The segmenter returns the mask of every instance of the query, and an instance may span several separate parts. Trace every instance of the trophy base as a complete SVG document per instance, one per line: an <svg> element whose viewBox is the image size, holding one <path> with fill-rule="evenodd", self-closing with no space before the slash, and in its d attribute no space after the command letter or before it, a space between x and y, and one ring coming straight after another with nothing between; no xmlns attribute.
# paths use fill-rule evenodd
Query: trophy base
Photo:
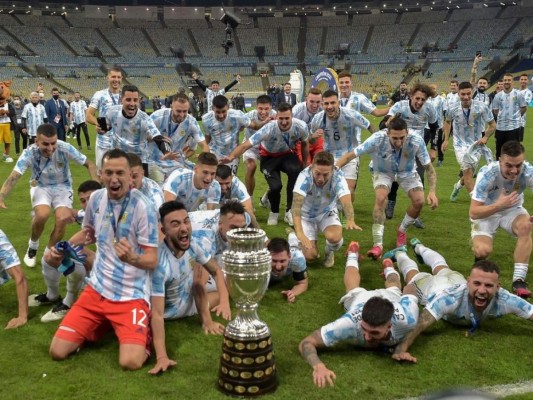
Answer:
<svg viewBox="0 0 533 400"><path fill-rule="evenodd" d="M226 335L225 334L222 349L217 387L220 391L227 395L242 397L255 397L276 391L277 386L277 378L274 354L270 335L266 337L258 339L242 339L236 340Z"/></svg>

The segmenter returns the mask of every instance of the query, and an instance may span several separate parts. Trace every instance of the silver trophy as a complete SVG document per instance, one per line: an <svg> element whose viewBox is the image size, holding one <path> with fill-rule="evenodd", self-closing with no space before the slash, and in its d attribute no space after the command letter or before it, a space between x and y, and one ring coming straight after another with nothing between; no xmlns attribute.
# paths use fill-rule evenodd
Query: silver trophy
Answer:
<svg viewBox="0 0 533 400"><path fill-rule="evenodd" d="M233 229L227 233L229 249L224 252L223 256L225 275L229 293L235 304L237 312L235 319L229 322L225 330L219 371L218 388L224 393L235 396L251 397L260 395L274 391L277 386L276 371L270 330L266 324L258 318L257 311L258 303L267 290L271 271L271 256L265 245L266 234L263 230L252 228Z"/></svg>

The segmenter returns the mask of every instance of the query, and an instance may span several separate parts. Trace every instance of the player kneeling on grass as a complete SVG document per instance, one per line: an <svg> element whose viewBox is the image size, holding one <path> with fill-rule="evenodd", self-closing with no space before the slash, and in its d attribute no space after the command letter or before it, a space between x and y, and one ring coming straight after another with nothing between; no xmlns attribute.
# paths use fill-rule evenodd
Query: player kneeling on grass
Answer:
<svg viewBox="0 0 533 400"><path fill-rule="evenodd" d="M391 260L386 258L383 262L383 274L385 278L385 289L367 290L360 287L360 278L358 261L359 253L359 246L357 242L351 242L348 248L348 254L344 279L347 294L340 299L347 313L335 321L315 331L300 342L299 349L303 357L313 367L313 379L316 386L321 387L334 384L336 377L335 373L327 368L317 355L317 349L333 346L340 342L346 342L354 344L359 347L375 349L386 349L399 343L415 326L418 319L418 301L412 287L402 295L400 277Z"/></svg>
<svg viewBox="0 0 533 400"><path fill-rule="evenodd" d="M212 334L222 334L225 326L212 320L210 312L210 308L225 319L229 320L231 316L228 293L222 272L212 255L211 246L204 240L201 232L193 232L187 210L182 202L170 201L163 204L159 210L162 226L162 231L165 236L159 247L158 256L159 262L152 278L152 315L151 322L154 345L157 357L156 366L150 370L150 374L156 374L176 364L173 360L169 359L166 350L164 320L181 318L193 315L199 314L204 332Z"/></svg>
<svg viewBox="0 0 533 400"><path fill-rule="evenodd" d="M399 269L407 283L406 288L410 287L415 289L421 305L425 305L416 326L397 347L392 357L396 360L414 362L418 360L407 351L415 339L424 331L436 322L441 319L455 325L469 327L467 334L472 334L486 318L497 318L507 314L514 314L522 318L533 320L533 306L525 300L500 287L499 278L500 271L497 265L492 261L482 260L475 262L467 279L457 272L450 269L443 256L422 244L418 239L414 238L411 243L415 254L420 263L424 263L430 266L432 270L432 274L420 272L415 261L409 258L405 246L393 250L383 255L393 257L397 262Z"/></svg>
<svg viewBox="0 0 533 400"><path fill-rule="evenodd" d="M26 324L28 316L28 290L27 281L20 264L20 261L15 250L4 232L0 228L0 286L7 282L11 278L15 281L18 303L18 316L10 320L6 326L5 329L17 328Z"/></svg>
<svg viewBox="0 0 533 400"><path fill-rule="evenodd" d="M281 292L286 298L289 303L295 302L297 296L305 292L308 287L308 281L306 261L304 256L299 247L299 243L295 234L292 230L288 236L288 240L281 238L274 238L268 243L267 248L272 256L271 267L270 286L279 283L283 278L292 274L294 285L291 290L284 290Z"/></svg>
<svg viewBox="0 0 533 400"><path fill-rule="evenodd" d="M354 221L354 211L347 182L342 171L335 168L333 155L324 151L316 154L311 165L303 170L299 175L294 186L292 212L295 232L302 245L303 252L307 260L316 260L319 256L317 245L317 231L323 232L326 240L325 257L324 266L329 268L334 266L334 251L340 249L343 243L342 228L337 209L337 201L341 202L346 218L346 230L362 230Z"/></svg>

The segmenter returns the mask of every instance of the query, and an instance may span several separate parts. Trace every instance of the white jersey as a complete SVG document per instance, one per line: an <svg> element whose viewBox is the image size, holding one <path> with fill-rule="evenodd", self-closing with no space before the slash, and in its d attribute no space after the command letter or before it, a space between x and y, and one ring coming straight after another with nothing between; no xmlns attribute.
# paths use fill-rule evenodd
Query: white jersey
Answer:
<svg viewBox="0 0 533 400"><path fill-rule="evenodd" d="M160 207L164 202L164 196L163 191L156 181L146 177L142 177L142 185L140 190L152 204L154 208L158 215L160 214L158 212Z"/></svg>
<svg viewBox="0 0 533 400"><path fill-rule="evenodd" d="M211 110L212 108L212 104L214 97L218 96L219 95L225 95L226 92L224 88L217 91L213 91L212 89L208 88L205 91L207 106L207 110Z"/></svg>
<svg viewBox="0 0 533 400"><path fill-rule="evenodd" d="M486 93L485 92L481 92L476 89L474 92L472 99L475 100L480 101L490 108L491 110L491 100L490 96Z"/></svg>
<svg viewBox="0 0 533 400"><path fill-rule="evenodd" d="M176 196L176 200L183 202L186 208L189 212L198 210L201 204L218 204L221 196L221 189L219 184L215 179L207 189L197 189L194 185L194 171L187 169L178 168L172 172L163 185L163 190L171 193Z"/></svg>
<svg viewBox="0 0 533 400"><path fill-rule="evenodd" d="M308 220L312 220L329 213L337 210L337 201L342 197L351 194L347 183L342 171L335 168L333 173L329 181L324 186L320 187L315 184L312 173L311 165L300 172L296 181L293 192L298 194L304 197L304 201L302 205L301 213L302 219Z"/></svg>
<svg viewBox="0 0 533 400"><path fill-rule="evenodd" d="M393 117L399 112L400 117L406 121L408 128L414 131L424 139L424 131L427 124L433 124L437 122L437 114L435 109L432 104L426 101L420 110L416 112L412 112L410 105L410 100L403 100L394 104L389 110L388 115L393 116Z"/></svg>
<svg viewBox="0 0 533 400"><path fill-rule="evenodd" d="M135 116L131 118L126 118L123 114L123 105L109 107L107 111L106 118L108 125L111 129L114 148L118 148L128 153L132 153L138 155L141 159L143 163L148 163L148 140L161 135L151 119L145 112L138 110ZM160 156L164 155L160 151Z"/></svg>
<svg viewBox="0 0 533 400"><path fill-rule="evenodd" d="M522 94L527 105L528 107L531 102L533 98L533 92L528 88L521 90L518 91ZM521 126L524 127L526 126L527 116L527 112L522 115Z"/></svg>
<svg viewBox="0 0 533 400"><path fill-rule="evenodd" d="M106 117L107 110L112 106L116 105L120 105L120 93L113 93L108 89L104 89L96 92L93 96L89 105L89 107L94 109L98 111L98 117ZM96 144L100 149L104 150L108 150L113 148L113 141L111 137L111 132L101 134L97 134Z"/></svg>
<svg viewBox="0 0 533 400"><path fill-rule="evenodd" d="M73 161L80 165L84 165L88 158L73 146L63 141L58 140L56 149L50 158L45 158L40 151L36 144L31 145L23 151L14 168L14 171L22 175L29 169L32 170L30 180L33 187L36 183L40 187L62 186L72 189L72 181L71 172L69 166L69 161Z"/></svg>
<svg viewBox="0 0 533 400"><path fill-rule="evenodd" d="M427 98L427 102L429 102L434 108L436 113L437 119L438 128L441 129L443 126L444 110L444 106L445 100L439 95L436 96L431 98ZM430 128L428 124L426 124L426 128Z"/></svg>
<svg viewBox="0 0 533 400"><path fill-rule="evenodd" d="M307 126L303 121L293 118L291 127L286 131L281 131L277 121L271 121L258 130L255 134L251 136L249 140L252 146L260 145L260 152L261 156L281 156L287 154L292 153L297 142L300 140L304 141L308 139L309 134Z"/></svg>
<svg viewBox="0 0 533 400"><path fill-rule="evenodd" d="M281 275L276 275L271 272L270 281L273 282L278 282L287 276L292 275L294 281L301 281L307 278L307 268L305 256L299 247L291 246L290 249L290 259L287 267Z"/></svg>
<svg viewBox="0 0 533 400"><path fill-rule="evenodd" d="M359 157L364 154L370 154L372 158L374 173L381 173L391 175L395 175L400 178L412 177L416 172L416 158L423 165L427 165L431 162L424 140L416 133L411 130L409 130L401 149L396 149L391 143L386 131L382 130L375 133L354 150L354 154Z"/></svg>
<svg viewBox="0 0 533 400"><path fill-rule="evenodd" d="M87 105L85 101L83 100L79 100L77 101L73 101L71 102L69 110L71 115L71 120L73 120L74 124L78 125L86 122L86 115Z"/></svg>
<svg viewBox="0 0 533 400"><path fill-rule="evenodd" d="M482 138L482 134L485 130L486 124L494 120L493 114L485 104L479 101L472 100L471 105L468 109L463 108L460 102L450 109L446 116L446 120L452 122L453 130L453 142L454 148L467 148Z"/></svg>
<svg viewBox="0 0 533 400"><path fill-rule="evenodd" d="M363 94L356 92L351 91L349 98L345 98L339 97L339 102L342 107L345 107L358 112L361 113L371 114L377 107Z"/></svg>
<svg viewBox="0 0 533 400"><path fill-rule="evenodd" d="M258 117L257 112L257 110L253 110L246 113L246 114L251 121L254 122L261 122ZM248 127L247 126L244 130L244 135L243 142L244 142L250 138L256 131L257 130L253 130ZM276 116L277 114L278 113L274 110L270 110L269 116ZM294 106L293 108L293 115L294 113Z"/></svg>
<svg viewBox="0 0 533 400"><path fill-rule="evenodd" d="M323 110L320 106L315 114L308 111L307 106L305 101L303 102L297 103L297 104L293 106L292 111L293 117L298 119L306 123L309 129L311 130L311 124L312 120L317 113Z"/></svg>
<svg viewBox="0 0 533 400"><path fill-rule="evenodd" d="M509 180L504 178L501 173L499 162L494 162L481 168L478 174L472 194L472 199L487 205L493 204L499 197L502 193L506 195L516 191L519 195L519 201L515 207L517 208L522 206L524 198L523 192L527 189L533 190L533 166L527 162L523 163L520 174L515 180Z"/></svg>
<svg viewBox="0 0 533 400"><path fill-rule="evenodd" d="M244 184L237 176L233 176L231 186L225 195L221 195L219 204L222 205L226 201L233 199L235 199L242 203L251 198Z"/></svg>
<svg viewBox="0 0 533 400"><path fill-rule="evenodd" d="M151 292L151 273L147 271L124 262L119 259L114 248L114 241L126 238L137 254L143 254L143 247L151 247L156 248L158 244L158 219L154 208L140 191L133 189L120 201L109 200L106 189L101 189L92 193L87 205L82 228L92 228L95 233L97 249L93 266L88 281L89 285L102 296L113 301L126 301L136 299L143 299L149 303Z"/></svg>
<svg viewBox="0 0 533 400"><path fill-rule="evenodd" d="M518 89L513 89L508 93L503 90L497 93L493 99L492 108L494 110L498 110L497 119L497 130L504 131L508 131L520 128L521 127L522 119L520 108L528 106L522 93Z"/></svg>
<svg viewBox="0 0 533 400"><path fill-rule="evenodd" d="M497 318L507 314L513 314L522 318L529 319L533 314L533 305L521 298L508 292L507 290L500 288L485 310L480 314L476 314L469 300L469 291L466 283L452 286L434 294L428 298L428 303L425 308L436 320L443 319L453 324L465 326L478 325L480 321L490 318Z"/></svg>
<svg viewBox="0 0 533 400"><path fill-rule="evenodd" d="M14 248L7 237L4 232L0 228L0 286L7 282L10 278L10 277L7 271L11 268L20 265L20 261Z"/></svg>
<svg viewBox="0 0 533 400"><path fill-rule="evenodd" d="M362 316L362 312L365 302L362 302L351 308L351 310L335 321L322 327L320 331L322 339L326 347L330 347L340 342L346 341L359 347L368 347L361 326ZM395 311L391 321L392 325L389 337L380 344L388 347L393 346L401 342L405 337L416 325L418 318L418 302L415 296L405 295L400 297L399 301L393 303Z"/></svg>
<svg viewBox="0 0 533 400"><path fill-rule="evenodd" d="M206 137L210 137L210 141L209 144L211 152L215 154L218 159L228 156L239 144L239 132L250 125L251 121L249 117L241 111L230 109L224 121L218 121L215 116L215 113L212 111L206 114L202 118L204 131Z"/></svg>
<svg viewBox="0 0 533 400"><path fill-rule="evenodd" d="M330 153L337 159L343 156L345 153L350 151L360 144L360 134L361 128L368 129L371 123L358 112L345 108L340 107L338 117L336 120L329 119L324 111L319 112L313 119L312 124L312 131L314 132L319 129L324 129L324 150Z"/></svg>
<svg viewBox="0 0 533 400"><path fill-rule="evenodd" d="M460 102L460 97L458 93L454 93L450 92L446 96L443 107L444 112L447 114L450 109L456 105L456 103Z"/></svg>
<svg viewBox="0 0 533 400"><path fill-rule="evenodd" d="M26 119L26 127L28 135L32 137L36 137L37 133L37 127L44 123L44 119L48 117L47 116L45 109L43 105L39 103L36 106L31 103L25 105L21 115L21 117Z"/></svg>

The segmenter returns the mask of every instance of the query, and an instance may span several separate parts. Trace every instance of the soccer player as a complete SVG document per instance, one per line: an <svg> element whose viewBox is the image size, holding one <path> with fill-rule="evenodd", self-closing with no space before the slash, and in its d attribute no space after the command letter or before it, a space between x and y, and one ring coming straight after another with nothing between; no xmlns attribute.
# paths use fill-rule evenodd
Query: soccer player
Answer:
<svg viewBox="0 0 533 400"><path fill-rule="evenodd" d="M485 93L488 86L488 80L484 77L480 77L476 82L478 65L482 60L482 55L476 55L473 64L471 71L471 78L470 82L475 89L472 98L478 101L482 102L488 107L490 107L491 99L489 95Z"/></svg>
<svg viewBox="0 0 533 400"><path fill-rule="evenodd" d="M116 67L112 67L108 71L106 78L108 86L107 88L96 92L93 96L86 112L86 121L90 124L96 126L97 134L95 152L95 160L98 171L100 171L103 154L108 150L113 149L113 144L112 133L103 131L99 125L97 120L96 113L98 113L98 117L105 117L109 107L121 104L120 96L122 80L122 72L120 68Z"/></svg>
<svg viewBox="0 0 533 400"><path fill-rule="evenodd" d="M505 73L503 79L503 90L496 94L492 102L492 107L494 115L497 119L497 124L495 137L496 141L496 159L500 159L501 149L504 143L508 141L519 141L520 137L520 130L522 122L522 116L526 113L528 104L525 99L523 94L518 90L513 88L513 76L509 73Z"/></svg>
<svg viewBox="0 0 533 400"><path fill-rule="evenodd" d="M0 208L7 208L4 201L18 181L27 170L31 168L30 193L34 215L32 219L29 246L24 259L26 266L33 268L36 263L36 257L39 245L39 241L52 210L54 210L55 222L47 247L51 248L64 237L67 222L73 222L72 211L72 181L69 164L71 160L87 168L92 179L97 179L95 164L68 143L58 140L55 128L49 124L42 124L37 129L36 143L24 150L10 175L4 183L0 191Z"/></svg>
<svg viewBox="0 0 533 400"><path fill-rule="evenodd" d="M159 211L164 235L164 240L160 243L158 253L158 264L152 278L152 308L151 325L153 332L153 340L157 358L156 366L148 372L155 374L164 371L177 363L169 359L166 350L164 320L176 319L198 314L202 322L202 326L205 333L214 334L222 334L225 326L211 319L210 309L229 321L231 314L228 294L222 271L214 259L211 250L211 244L205 241L201 231L193 232L188 214L183 203L176 201L171 201L163 204Z"/></svg>
<svg viewBox="0 0 533 400"><path fill-rule="evenodd" d="M437 167L442 165L444 158L444 154L442 150L443 134L443 115L444 99L438 93L436 84L431 84L429 85L433 92L433 96L426 101L434 107L437 117L437 124L438 126L436 131L429 130L429 124L426 125L424 132L424 141L427 143L431 143L430 150L430 157L433 161L436 158L435 153L436 151L438 156Z"/></svg>
<svg viewBox="0 0 533 400"><path fill-rule="evenodd" d="M245 186L239 179L239 178L231 174L231 169L228 165L220 164L217 166L215 178L220 185L221 193L219 204L222 204L226 201L233 199L239 200L251 218L251 226L258 228L259 226L256 219L251 198L247 191Z"/></svg>
<svg viewBox="0 0 533 400"><path fill-rule="evenodd" d="M211 110L212 106L213 100L216 96L224 96L227 92L231 90L231 88L237 84L242 80L240 75L236 75L236 79L222 89L220 89L220 84L218 80L213 80L209 88L202 83L198 78L197 72L193 72L192 77L200 88L205 92L207 104L207 110Z"/></svg>
<svg viewBox="0 0 533 400"><path fill-rule="evenodd" d="M409 100L409 93L407 83L404 81L402 81L399 86L399 90L396 91L391 97L388 103L389 107L393 105L398 102L405 100Z"/></svg>
<svg viewBox="0 0 533 400"><path fill-rule="evenodd" d="M190 101L187 95L182 93L177 93L172 98L172 102L170 108L161 109L154 112L149 116L162 136L170 139L170 149L174 156L173 158L161 159L161 151L155 142L148 143L149 161L149 177L161 185L176 168L187 168L192 169L194 164L187 159L185 147L191 147L191 140L201 148L202 152L209 152L209 147L197 121L193 116L188 114L190 106Z"/></svg>
<svg viewBox="0 0 533 400"><path fill-rule="evenodd" d="M119 363L122 368L132 370L140 369L148 357L149 340L151 273L157 266L157 248L158 244L157 223L158 218L155 211L144 195L135 189L130 189L131 179L131 170L127 154L119 149L112 149L104 155L101 176L105 188L93 193L88 202L82 231L70 238L71 245L87 245L96 243L98 248L87 285L58 328L50 346L50 355L55 360L63 360L76 351L87 341L97 341L111 326L119 339Z"/></svg>
<svg viewBox="0 0 533 400"><path fill-rule="evenodd" d="M11 329L20 327L26 324L28 317L28 289L27 280L22 270L16 251L3 231L0 228L0 286L8 282L10 278L15 282L18 304L18 316L10 320L4 329Z"/></svg>
<svg viewBox="0 0 533 400"><path fill-rule="evenodd" d="M293 117L303 121L307 124L308 128L311 133L311 124L314 117L318 112L322 111L321 102L322 104L322 92L317 88L311 88L308 92L304 102L298 103L292 107ZM309 143L308 148L310 160L307 160L307 165L311 162L316 154L324 150L324 142L323 137L318 137L314 138L313 143ZM301 144L298 143L295 150L302 164Z"/></svg>
<svg viewBox="0 0 533 400"><path fill-rule="evenodd" d="M473 250L476 260L487 258L492 252L494 235L499 226L517 239L514 253L513 292L519 296L526 298L530 297L531 293L525 282L532 248L532 224L529 213L523 206L524 197L523 192L528 188L533 190L533 167L524 159L524 148L517 140L504 143L499 160L483 167L478 174L472 195L469 213L472 223L472 231L471 231Z"/></svg>
<svg viewBox="0 0 533 400"><path fill-rule="evenodd" d="M334 264L334 252L340 249L343 243L342 225L339 218L337 208L337 202L341 202L346 218L346 230L362 230L359 226L355 224L353 207L349 188L342 172L336 169L333 154L324 151L317 154L311 165L303 170L299 175L294 188L292 211L293 215L295 233L302 245L303 252L307 260L316 260L319 256L317 231L323 232L326 240L324 267L331 268Z"/></svg>
<svg viewBox="0 0 533 400"><path fill-rule="evenodd" d="M411 203L397 231L397 247L405 245L407 240L406 231L419 215L424 204L424 192L422 183L416 168L416 160L422 165L428 176L429 193L426 200L433 210L438 206L438 200L436 196L436 174L431 162L423 139L418 133L408 130L406 121L399 117L394 117L388 121L387 129L375 133L351 152L346 154L336 163L339 168L351 160L364 154L371 154L373 163L374 175L373 183L376 196L373 213L372 235L374 244L367 254L374 259L380 258L383 250L383 240L385 216L384 212L388 194L394 181L398 183L407 194L410 199ZM417 98L416 94L412 98Z"/></svg>
<svg viewBox="0 0 533 400"><path fill-rule="evenodd" d="M231 163L247 150L260 144L260 168L264 175L269 187L268 198L271 208L267 223L269 225L277 225L279 216L282 184L280 173L283 172L287 174L287 186L286 190L287 196L285 220L289 225L293 224L291 209L293 196L293 188L301 168L298 158L293 151L298 140L302 141L302 152L304 161L308 159L308 129L304 122L293 118L291 106L287 103L278 105L277 114L277 120L268 123L235 149L226 157L222 159L221 163Z"/></svg>
<svg viewBox="0 0 533 400"><path fill-rule="evenodd" d="M323 111L319 112L313 119L311 126L311 133L313 138L317 136L324 138L324 150L332 154L337 161L345 154L360 144L359 140L361 128L367 129L371 134L375 132L369 121L358 112L347 108L340 107L337 93L331 89L323 93L322 101ZM359 160L355 160L343 166L342 170L346 180L353 200L358 178Z"/></svg>
<svg viewBox="0 0 533 400"><path fill-rule="evenodd" d="M265 123L275 119L276 113L272 107L272 99L267 95L259 95L256 100L256 108L253 110L247 113L247 115L254 124L259 123ZM245 183L248 193L252 197L255 189L255 174L257 161L260 159L260 155L259 146L255 146L243 152L243 160L246 166ZM243 142L249 139L256 131L251 129L249 126L244 131L244 137Z"/></svg>
<svg viewBox="0 0 533 400"><path fill-rule="evenodd" d="M82 100L79 92L74 92L74 101L71 102L69 106L69 117L71 124L74 124L75 134L77 141L79 150L82 150L81 137L81 131L83 130L84 137L86 142L87 150L91 150L90 141L86 121L86 116L87 106L86 102Z"/></svg>
<svg viewBox="0 0 533 400"><path fill-rule="evenodd" d="M458 92L458 88L459 82L455 79L450 81L450 91L446 96L446 97L443 108L445 116L451 108L454 107L455 103L459 103L460 99Z"/></svg>
<svg viewBox="0 0 533 400"><path fill-rule="evenodd" d="M432 274L419 272L416 263L407 256L405 248L395 254L398 266L407 283L406 287L411 286L415 288L420 304L425 306L415 327L396 348L392 358L398 361L418 362L416 358L407 351L418 336L441 318L454 325L464 326L470 328L468 333L473 334L480 326L481 322L488 318L497 318L507 314L514 314L522 318L533 320L533 305L501 288L499 281L500 270L494 262L486 260L481 260L474 263L467 279L457 272L450 269L442 255L424 245L417 239L412 239L411 244L418 259L432 268Z"/></svg>
<svg viewBox="0 0 533 400"><path fill-rule="evenodd" d="M209 210L214 209L219 203L221 192L220 186L215 177L218 161L216 156L212 153L200 153L198 157L198 161L193 170L178 168L172 172L164 184L163 188L165 201L178 200L184 203L188 211L195 211L204 206Z"/></svg>
<svg viewBox="0 0 533 400"><path fill-rule="evenodd" d="M529 82L528 74L522 73L519 78L519 83L520 87L519 91L523 96L527 107L530 104L533 98L533 92L528 88ZM519 141L522 142L523 140L525 128L526 124L527 112L522 115L520 132L519 135Z"/></svg>
<svg viewBox="0 0 533 400"><path fill-rule="evenodd" d="M269 286L280 283L287 276L292 275L294 284L291 289L281 291L282 295L286 298L288 303L295 303L296 297L305 292L308 287L308 278L306 261L304 256L299 247L299 242L294 232L290 231L288 235L288 239L280 238L274 238L270 240L267 246L272 258L271 267L272 267Z"/></svg>
<svg viewBox="0 0 533 400"><path fill-rule="evenodd" d="M155 210L158 211L161 205L165 202L163 190L161 188L155 181L149 178L144 175L145 172L143 168L142 161L138 155L131 153L127 153L130 160L130 165L132 177L132 186L143 193L153 205Z"/></svg>
<svg viewBox="0 0 533 400"><path fill-rule="evenodd" d="M488 140L493 134L496 128L496 124L491 111L482 101L472 100L472 87L471 82L460 82L459 89L460 102L455 104L449 111L446 116L446 120L444 126L444 140L442 146L444 152L447 148L450 136L450 132L453 124L453 145L457 161L461 169L460 180L454 186L450 199L452 202L456 202L460 189L465 185L469 194L472 192L474 185L474 174L477 164L473 166L468 164L468 158L469 149L474 145L479 147L483 146L486 152L490 153L490 150L485 146ZM488 130L484 130L488 122ZM489 154L487 157L493 157Z"/></svg>
<svg viewBox="0 0 533 400"><path fill-rule="evenodd" d="M30 102L25 105L21 116L23 125L22 132L29 136L29 145L34 144L37 134L37 128L48 121L47 115L43 105L39 101L39 96L37 92L32 92L30 95Z"/></svg>
<svg viewBox="0 0 533 400"><path fill-rule="evenodd" d="M391 260L384 260L383 267L385 282L385 289L378 289L368 291L360 286L360 280L358 260L359 247L357 242L351 242L348 248L348 256L345 273L345 282L349 282L346 295L342 297L340 301L344 306L346 313L338 319L318 329L301 341L299 345L300 353L313 369L313 380L315 385L322 388L328 385L333 386L337 375L318 358L317 349L328 348L342 342L346 342L359 347L374 349L386 348L394 346L402 340L415 326L418 319L418 302L415 294L405 291L402 296L400 277Z"/></svg>

